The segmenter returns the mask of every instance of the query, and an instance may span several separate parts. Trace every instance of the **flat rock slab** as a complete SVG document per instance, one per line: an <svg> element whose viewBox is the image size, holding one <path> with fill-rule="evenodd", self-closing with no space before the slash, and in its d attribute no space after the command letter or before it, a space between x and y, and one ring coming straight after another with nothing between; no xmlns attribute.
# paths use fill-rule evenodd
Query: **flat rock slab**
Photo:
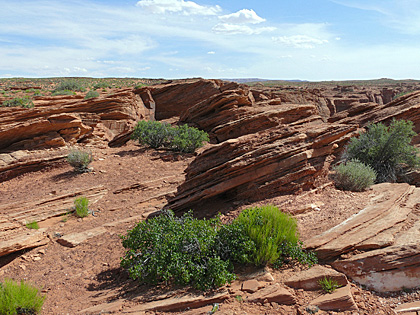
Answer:
<svg viewBox="0 0 420 315"><path fill-rule="evenodd" d="M319 307L319 309L327 311L339 311L337 312L345 311L358 310L357 305L356 305L350 290L350 285L345 286L345 287L337 289L335 292L321 296L311 302L311 305L315 305Z"/></svg>
<svg viewBox="0 0 420 315"><path fill-rule="evenodd" d="M76 233L72 233L64 236L57 240L61 245L69 247L75 247L91 238L95 237L104 233L108 231L105 227L101 226L101 227L94 228L83 232Z"/></svg>
<svg viewBox="0 0 420 315"><path fill-rule="evenodd" d="M149 311L180 311L184 310L188 308L198 308L207 305L215 303L220 303L230 297L228 290L222 290L224 291L215 294L206 296L202 295L196 295L190 294L177 296L162 300L143 303L139 305L122 312L124 314L138 314L142 312Z"/></svg>
<svg viewBox="0 0 420 315"><path fill-rule="evenodd" d="M44 245L46 245L49 241L47 234L43 228L38 230L28 230L24 231L10 239L0 242L0 257L15 252L25 249L28 249Z"/></svg>
<svg viewBox="0 0 420 315"><path fill-rule="evenodd" d="M332 259L354 250L366 250L382 248L394 244L396 236L405 226L410 216L417 216L414 214L415 206L420 198L420 189L414 187L407 184L396 184L384 183L373 186L373 189L377 195L376 199L372 200L370 205L358 213L342 223L327 231L311 239L306 242L306 247L310 249L314 249L320 259Z"/></svg>
<svg viewBox="0 0 420 315"><path fill-rule="evenodd" d="M119 312L122 308L125 301L126 300L118 300L113 302L100 304L80 311L78 314L111 314Z"/></svg>
<svg viewBox="0 0 420 315"><path fill-rule="evenodd" d="M419 314L416 312L420 312L420 301L416 301L416 302L407 303L399 305L395 310L397 313L405 315L410 314L408 313Z"/></svg>
<svg viewBox="0 0 420 315"><path fill-rule="evenodd" d="M247 292L251 293L255 293L257 291L262 287L263 287L259 281L255 279L251 279L253 280L248 280L242 283L241 290Z"/></svg>
<svg viewBox="0 0 420 315"><path fill-rule="evenodd" d="M282 287L277 283L266 287L248 296L247 301L250 302L255 303L257 302L262 303L265 301L269 303L271 302L275 302L279 304L292 305L296 303L296 299L291 292L286 289L287 288Z"/></svg>
<svg viewBox="0 0 420 315"><path fill-rule="evenodd" d="M336 270L319 265L298 273L292 276L289 280L285 281L285 284L291 287L296 289L313 290L317 290L321 289L319 282L320 280L325 278L329 279L334 280L340 285L344 286L348 284L347 277L342 273L336 271Z"/></svg>

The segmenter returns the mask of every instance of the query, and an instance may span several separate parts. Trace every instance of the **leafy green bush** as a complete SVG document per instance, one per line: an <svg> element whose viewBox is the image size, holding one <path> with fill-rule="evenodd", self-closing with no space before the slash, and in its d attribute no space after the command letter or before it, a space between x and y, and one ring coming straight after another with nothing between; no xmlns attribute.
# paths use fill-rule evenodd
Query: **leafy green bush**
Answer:
<svg viewBox="0 0 420 315"><path fill-rule="evenodd" d="M67 80L62 82L57 86L56 87L54 91L65 91L63 90L77 91L84 92L85 90L85 88L83 84L79 81L73 79L71 80Z"/></svg>
<svg viewBox="0 0 420 315"><path fill-rule="evenodd" d="M334 177L335 185L339 188L344 190L357 191L361 191L365 190L375 183L376 177L376 173L371 167L366 165L362 163L357 160L352 160L341 164L335 168L335 173Z"/></svg>
<svg viewBox="0 0 420 315"><path fill-rule="evenodd" d="M46 296L41 296L39 289L22 281L19 283L10 279L6 279L3 283L0 283L0 315L30 314L36 314L40 312Z"/></svg>
<svg viewBox="0 0 420 315"><path fill-rule="evenodd" d="M155 121L139 121L132 135L132 139L137 140L142 144L147 145L153 148L165 148L180 152L190 153L194 152L197 148L201 147L205 141L209 141L208 135L204 132L192 127L185 125L178 127L173 127L168 124Z"/></svg>
<svg viewBox="0 0 420 315"><path fill-rule="evenodd" d="M92 153L89 151L74 149L68 154L67 159L68 162L76 171L81 173L90 171L89 170L88 166L92 161Z"/></svg>
<svg viewBox="0 0 420 315"><path fill-rule="evenodd" d="M276 206L267 206L245 209L235 220L242 224L245 232L255 244L255 248L250 257L249 262L257 265L262 265L271 264L280 265L289 258L296 259L302 263L307 263L311 265L316 262L315 255L306 253L302 248L302 245L299 239L296 220L290 215L280 211Z"/></svg>
<svg viewBox="0 0 420 315"><path fill-rule="evenodd" d="M26 227L30 229L39 229L39 226L37 222L35 221L30 222L26 223Z"/></svg>
<svg viewBox="0 0 420 315"><path fill-rule="evenodd" d="M99 97L100 94L96 91L90 90L91 91L87 92L86 96L84 97L85 101L87 99Z"/></svg>
<svg viewBox="0 0 420 315"><path fill-rule="evenodd" d="M352 138L346 149L345 157L348 161L355 159L372 168L376 173L378 182L395 181L398 174L404 173L404 168L413 168L420 165L420 159L418 156L418 151L414 146L410 145L411 140L416 134L413 130L413 124L411 121L399 120L393 120L388 127L381 123L375 124L368 126L368 130L357 138Z"/></svg>
<svg viewBox="0 0 420 315"><path fill-rule="evenodd" d="M32 101L29 97L16 97L16 98L9 100L4 101L1 106L4 107L17 107L19 106L25 108L30 108L34 107L34 105Z"/></svg>
<svg viewBox="0 0 420 315"><path fill-rule="evenodd" d="M336 289L341 287L335 279L324 277L317 282L326 293L331 293L335 291Z"/></svg>
<svg viewBox="0 0 420 315"><path fill-rule="evenodd" d="M89 211L88 206L89 202L88 198L81 196L83 197L76 198L74 201L74 205L76 216L80 218L87 217L89 213Z"/></svg>
<svg viewBox="0 0 420 315"><path fill-rule="evenodd" d="M189 284L198 289L205 290L221 286L234 279L235 275L228 270L229 262L222 260L214 249L214 243L220 223L218 219L202 220L194 219L191 212L185 214L179 218L175 216L171 210L163 212L160 216L141 222L125 236L122 236L122 243L127 251L121 262L122 266L128 270L131 277L145 283L172 282L183 285Z"/></svg>
<svg viewBox="0 0 420 315"><path fill-rule="evenodd" d="M66 95L75 95L77 94L73 91L69 90L59 90L57 91L53 91L51 95L53 96Z"/></svg>

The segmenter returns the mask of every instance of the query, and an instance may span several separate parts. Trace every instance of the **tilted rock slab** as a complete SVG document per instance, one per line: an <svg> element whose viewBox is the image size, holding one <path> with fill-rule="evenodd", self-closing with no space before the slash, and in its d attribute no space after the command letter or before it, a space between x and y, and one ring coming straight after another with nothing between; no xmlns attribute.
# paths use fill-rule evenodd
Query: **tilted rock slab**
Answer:
<svg viewBox="0 0 420 315"><path fill-rule="evenodd" d="M344 273L350 278L370 288L380 292L393 291L416 287L420 284L420 246L418 242L420 235L420 214L417 210L420 206L420 189L406 184L398 184L385 183L372 186L376 196L372 199L369 205L358 213L339 225L307 241L305 246L316 251L319 258L326 260L335 260L331 265L336 269ZM349 258L340 259L341 254L352 253L356 250L360 251Z"/></svg>
<svg viewBox="0 0 420 315"><path fill-rule="evenodd" d="M329 294L326 294L312 301L310 304L318 306L321 310L332 311L336 311L340 312L344 311L359 310L355 302L350 289L350 285L346 285L345 287L340 288Z"/></svg>

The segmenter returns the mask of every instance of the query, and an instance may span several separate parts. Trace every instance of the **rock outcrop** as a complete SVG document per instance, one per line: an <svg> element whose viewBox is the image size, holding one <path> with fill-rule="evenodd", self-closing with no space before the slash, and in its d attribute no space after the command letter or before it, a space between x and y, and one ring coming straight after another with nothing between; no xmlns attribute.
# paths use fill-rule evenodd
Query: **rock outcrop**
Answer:
<svg viewBox="0 0 420 315"><path fill-rule="evenodd" d="M420 214L418 210L420 194L420 189L406 184L395 184L386 183L373 186L374 197L369 205L358 213L339 225L311 239L306 242L307 248L314 249L322 260L333 260L332 266L345 274L350 278L370 288L380 292L395 291L418 286L420 275L420 248L418 241L420 234Z"/></svg>

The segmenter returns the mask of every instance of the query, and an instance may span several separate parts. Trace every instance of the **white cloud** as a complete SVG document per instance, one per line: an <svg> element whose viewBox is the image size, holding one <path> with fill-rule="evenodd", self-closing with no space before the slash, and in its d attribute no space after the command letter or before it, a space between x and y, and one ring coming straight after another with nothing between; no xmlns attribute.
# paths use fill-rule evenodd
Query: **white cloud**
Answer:
<svg viewBox="0 0 420 315"><path fill-rule="evenodd" d="M325 39L320 39L312 37L305 35L292 35L294 36L289 36L273 37L272 40L276 42L297 48L299 48L310 49L315 48L316 45L321 45L329 42Z"/></svg>
<svg viewBox="0 0 420 315"><path fill-rule="evenodd" d="M179 13L185 15L216 15L221 11L221 7L217 5L215 6L206 6L200 5L192 1L176 0L142 0L137 2L136 6L140 7L154 14Z"/></svg>
<svg viewBox="0 0 420 315"><path fill-rule="evenodd" d="M208 51L207 54L212 55L217 54L213 51Z"/></svg>
<svg viewBox="0 0 420 315"><path fill-rule="evenodd" d="M276 30L276 28L274 27L266 27L252 28L246 25L240 25L234 24L222 23L215 26L214 26L212 30L216 33L219 34L224 34L233 35L237 34L256 35L260 34L264 32L270 32Z"/></svg>
<svg viewBox="0 0 420 315"><path fill-rule="evenodd" d="M219 15L219 19L226 23L241 24L256 24L261 23L266 21L265 19L260 17L256 14L254 10L244 9L243 9L239 11L238 12L226 15L220 16Z"/></svg>

